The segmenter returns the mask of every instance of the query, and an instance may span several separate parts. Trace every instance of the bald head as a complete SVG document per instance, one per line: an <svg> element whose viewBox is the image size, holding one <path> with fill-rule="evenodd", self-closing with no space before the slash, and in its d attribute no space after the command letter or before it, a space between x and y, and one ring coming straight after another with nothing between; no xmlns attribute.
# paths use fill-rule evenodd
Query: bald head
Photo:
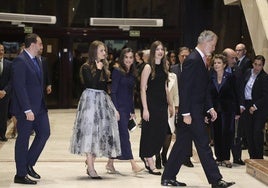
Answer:
<svg viewBox="0 0 268 188"><path fill-rule="evenodd" d="M223 55L225 55L227 59L227 63L229 67L233 67L236 63L237 59L237 55L235 51L234 50L230 48L226 48L225 50L224 48Z"/></svg>
<svg viewBox="0 0 268 188"><path fill-rule="evenodd" d="M239 59L243 57L246 53L247 52L246 47L243 43L240 43L236 45L235 49L236 55L237 53L237 58Z"/></svg>

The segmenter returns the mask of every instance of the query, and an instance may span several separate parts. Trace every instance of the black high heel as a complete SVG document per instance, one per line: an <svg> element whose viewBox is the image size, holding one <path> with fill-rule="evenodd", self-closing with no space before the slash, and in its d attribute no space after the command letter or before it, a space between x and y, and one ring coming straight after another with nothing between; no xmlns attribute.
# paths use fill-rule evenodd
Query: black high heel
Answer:
<svg viewBox="0 0 268 188"><path fill-rule="evenodd" d="M156 168L152 170L153 169L148 168L150 169L148 169L150 174L155 175L161 175L161 172L157 171Z"/></svg>
<svg viewBox="0 0 268 188"><path fill-rule="evenodd" d="M89 171L87 168L87 173L90 178L93 179L100 179L98 180L102 179L102 177L97 175L97 174L95 170ZM90 173L94 173L94 175L92 174Z"/></svg>
<svg viewBox="0 0 268 188"><path fill-rule="evenodd" d="M145 160L142 156L141 159L144 163L146 169L149 170L150 170L150 169L149 165L148 167Z"/></svg>

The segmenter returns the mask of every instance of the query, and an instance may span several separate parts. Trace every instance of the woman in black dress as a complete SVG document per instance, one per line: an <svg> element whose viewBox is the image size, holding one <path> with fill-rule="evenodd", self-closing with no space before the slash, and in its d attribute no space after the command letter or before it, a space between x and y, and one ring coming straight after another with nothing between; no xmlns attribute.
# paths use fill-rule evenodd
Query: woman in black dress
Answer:
<svg viewBox="0 0 268 188"><path fill-rule="evenodd" d="M168 73L166 65L166 59L165 52L163 44L159 40L152 43L150 51L149 63L146 64L142 72L141 77L141 98L143 109L142 123L142 127L140 145L140 156L144 163L150 174L157 175L161 175L161 173L156 170L153 158L154 155L160 152L160 150L163 145L168 127L168 113L166 109L168 108L168 87L167 83L168 79ZM169 105L172 116L173 112L172 105Z"/></svg>

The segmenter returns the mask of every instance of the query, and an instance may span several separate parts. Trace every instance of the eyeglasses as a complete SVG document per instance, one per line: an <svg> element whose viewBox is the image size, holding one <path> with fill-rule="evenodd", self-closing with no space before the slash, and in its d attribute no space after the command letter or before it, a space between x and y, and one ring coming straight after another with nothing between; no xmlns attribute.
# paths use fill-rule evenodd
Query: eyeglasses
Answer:
<svg viewBox="0 0 268 188"><path fill-rule="evenodd" d="M237 49L234 51L239 52L244 51L244 49Z"/></svg>

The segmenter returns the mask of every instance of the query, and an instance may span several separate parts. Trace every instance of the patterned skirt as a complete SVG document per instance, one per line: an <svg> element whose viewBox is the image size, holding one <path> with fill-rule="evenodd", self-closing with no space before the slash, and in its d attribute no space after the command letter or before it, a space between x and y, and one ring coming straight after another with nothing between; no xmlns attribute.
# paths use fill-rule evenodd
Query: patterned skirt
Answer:
<svg viewBox="0 0 268 188"><path fill-rule="evenodd" d="M119 135L118 124L115 114L116 110L109 96L104 90L85 89L81 95L77 110L76 118L74 123L73 134L71 138L71 142L70 149L71 153L81 155L89 153L97 157L104 157L113 158L121 155L120 139Z"/></svg>

